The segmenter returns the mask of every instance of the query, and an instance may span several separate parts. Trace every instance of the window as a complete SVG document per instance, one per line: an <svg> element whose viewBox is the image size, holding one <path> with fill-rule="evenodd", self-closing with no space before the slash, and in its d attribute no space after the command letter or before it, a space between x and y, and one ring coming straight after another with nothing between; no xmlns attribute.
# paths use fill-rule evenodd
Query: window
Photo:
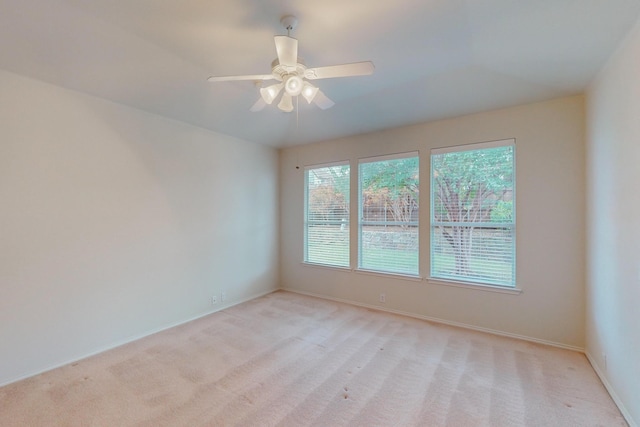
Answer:
<svg viewBox="0 0 640 427"><path fill-rule="evenodd" d="M341 267L349 267L349 208L350 186L350 166L344 163L320 167L306 168L305 173L305 231L304 262Z"/></svg>
<svg viewBox="0 0 640 427"><path fill-rule="evenodd" d="M482 284L515 287L515 139L432 150L431 155L431 277Z"/></svg>
<svg viewBox="0 0 640 427"><path fill-rule="evenodd" d="M419 275L418 260L418 245L419 173L417 152L398 156L361 160L359 166L359 192L360 196L359 217L359 234L358 267L362 269L382 272L415 275Z"/></svg>

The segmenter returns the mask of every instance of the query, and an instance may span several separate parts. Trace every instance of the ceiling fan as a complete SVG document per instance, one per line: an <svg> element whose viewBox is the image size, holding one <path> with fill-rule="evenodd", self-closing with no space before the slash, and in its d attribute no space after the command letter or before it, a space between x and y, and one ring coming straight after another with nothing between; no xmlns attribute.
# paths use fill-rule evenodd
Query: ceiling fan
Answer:
<svg viewBox="0 0 640 427"><path fill-rule="evenodd" d="M332 107L335 103L308 81L331 78L368 75L374 73L374 66L372 62L368 61L337 65L312 68L307 68L302 58L298 57L298 40L289 36L290 32L297 26L297 18L288 14L281 19L281 23L287 31L287 35L274 36L277 58L271 63L271 74L223 76L212 76L207 79L211 82L219 82L245 80L262 81L277 80L275 84L260 88L260 97L250 110L254 112L262 110L267 104L272 104L282 92L278 107L281 111L288 112L294 111L293 100L301 94L310 105L312 101L323 110Z"/></svg>

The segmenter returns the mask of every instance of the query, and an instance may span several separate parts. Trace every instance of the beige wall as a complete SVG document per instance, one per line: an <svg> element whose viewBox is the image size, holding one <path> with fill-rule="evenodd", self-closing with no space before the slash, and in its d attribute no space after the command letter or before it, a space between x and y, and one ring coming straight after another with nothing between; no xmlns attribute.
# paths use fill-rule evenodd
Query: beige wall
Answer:
<svg viewBox="0 0 640 427"><path fill-rule="evenodd" d="M588 266L587 289L587 353L620 406L632 425L640 423L640 20L593 84L588 93L587 195L588 207Z"/></svg>
<svg viewBox="0 0 640 427"><path fill-rule="evenodd" d="M584 132L584 97L576 96L502 110L402 128L282 150L280 155L281 281L284 288L326 296L505 333L577 348L584 348L584 267L585 255ZM517 187L517 285L523 292L518 295L434 284L425 280L419 281L302 265L304 184L303 166L350 159L354 173L358 158L408 151L419 150L421 162L421 269L423 277L428 274L429 153L431 148L516 137ZM386 304L377 303L380 292L386 293ZM352 206L356 206L357 195L352 187Z"/></svg>
<svg viewBox="0 0 640 427"><path fill-rule="evenodd" d="M0 302L0 384L56 366L276 288L277 284L277 191L278 159L276 151L29 79L0 71ZM212 307L209 297L227 291L228 300Z"/></svg>

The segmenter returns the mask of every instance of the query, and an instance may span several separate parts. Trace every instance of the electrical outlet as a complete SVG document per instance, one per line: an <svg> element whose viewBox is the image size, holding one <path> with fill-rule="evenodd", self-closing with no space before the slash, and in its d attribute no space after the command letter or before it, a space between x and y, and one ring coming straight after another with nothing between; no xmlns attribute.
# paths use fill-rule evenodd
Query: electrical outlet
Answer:
<svg viewBox="0 0 640 427"><path fill-rule="evenodd" d="M386 297L385 293L380 293L379 300L379 302L384 303L386 302Z"/></svg>
<svg viewBox="0 0 640 427"><path fill-rule="evenodd" d="M226 296L227 298L226 292L223 291L221 294L221 302L225 302L226 300Z"/></svg>
<svg viewBox="0 0 640 427"><path fill-rule="evenodd" d="M213 295L211 298L211 304L213 305L217 304L218 300L216 295Z"/></svg>

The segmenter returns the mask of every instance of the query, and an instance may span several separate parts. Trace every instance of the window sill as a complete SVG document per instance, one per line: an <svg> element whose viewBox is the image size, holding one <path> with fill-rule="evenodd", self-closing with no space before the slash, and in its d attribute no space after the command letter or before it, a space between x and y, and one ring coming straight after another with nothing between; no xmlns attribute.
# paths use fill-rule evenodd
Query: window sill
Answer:
<svg viewBox="0 0 640 427"><path fill-rule="evenodd" d="M324 269L335 270L343 272L349 272L352 270L348 267L344 267L340 266L330 265L315 263L305 262L301 262L302 265L310 267Z"/></svg>
<svg viewBox="0 0 640 427"><path fill-rule="evenodd" d="M470 283L462 282L451 281L443 279L438 279L429 277L425 279L431 284L464 288L477 290L484 291L517 295L521 294L524 290L517 288L511 288L494 285L484 284L474 284Z"/></svg>
<svg viewBox="0 0 640 427"><path fill-rule="evenodd" d="M412 275L399 273L385 272L363 269L354 269L353 271L359 274L371 275L385 277L389 278L390 277L404 280L415 281L420 281L423 279L417 275Z"/></svg>

